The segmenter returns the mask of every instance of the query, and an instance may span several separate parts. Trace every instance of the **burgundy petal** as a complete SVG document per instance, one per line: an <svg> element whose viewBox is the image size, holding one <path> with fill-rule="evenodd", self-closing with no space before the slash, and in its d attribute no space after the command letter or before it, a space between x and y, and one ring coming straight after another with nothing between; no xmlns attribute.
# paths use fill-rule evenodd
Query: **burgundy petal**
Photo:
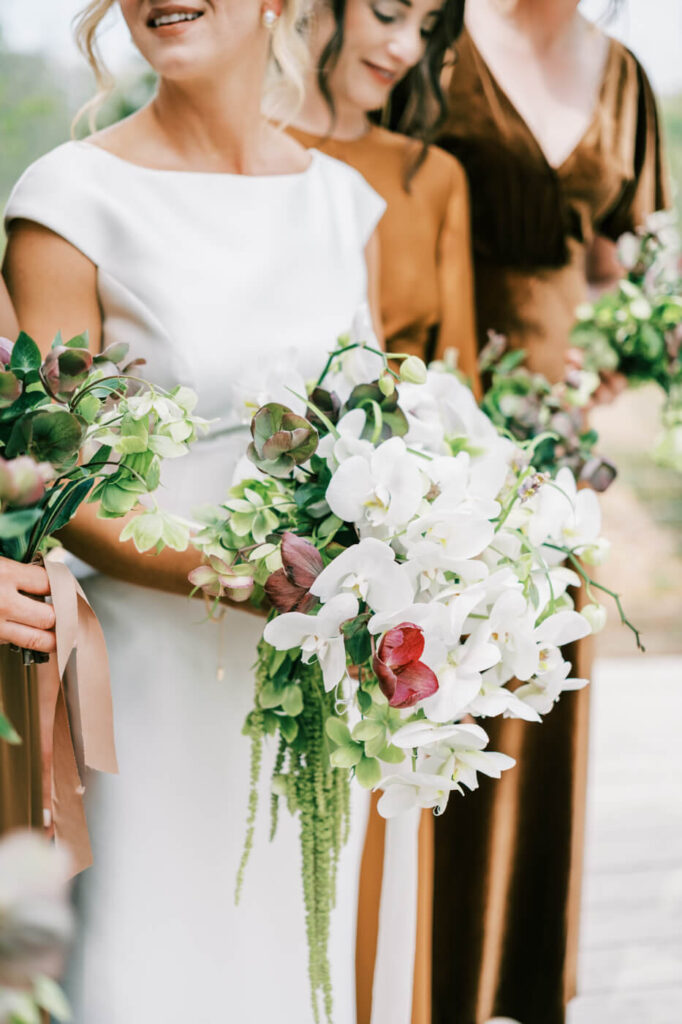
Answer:
<svg viewBox="0 0 682 1024"><path fill-rule="evenodd" d="M418 661L423 652L425 644L423 632L421 628L411 623L401 623L386 633L382 639L379 648L379 657L390 667L396 669L413 662Z"/></svg>
<svg viewBox="0 0 682 1024"><path fill-rule="evenodd" d="M280 569L270 575L264 588L270 602L277 610L282 613L294 611L307 612L317 603L317 598L310 594L306 588L299 587L289 579L284 569Z"/></svg>
<svg viewBox="0 0 682 1024"><path fill-rule="evenodd" d="M324 567L321 555L317 548L309 541L290 532L285 532L282 537L281 553L284 569L289 579L298 586L308 590Z"/></svg>
<svg viewBox="0 0 682 1024"><path fill-rule="evenodd" d="M397 684L394 695L389 698L389 703L392 707L401 708L408 708L413 706L421 700L432 695L438 690L439 686L437 678L431 669L422 662L416 661L402 668L397 674Z"/></svg>
<svg viewBox="0 0 682 1024"><path fill-rule="evenodd" d="M395 694L398 683L398 678L394 672L382 661L378 654L375 654L372 663L374 672L377 677L381 691L386 696L390 703Z"/></svg>

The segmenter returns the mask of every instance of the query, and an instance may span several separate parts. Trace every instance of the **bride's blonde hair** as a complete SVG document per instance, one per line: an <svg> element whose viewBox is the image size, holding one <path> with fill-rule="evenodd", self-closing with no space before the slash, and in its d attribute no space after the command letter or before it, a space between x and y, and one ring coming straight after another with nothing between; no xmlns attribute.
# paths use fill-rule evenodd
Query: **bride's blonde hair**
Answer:
<svg viewBox="0 0 682 1024"><path fill-rule="evenodd" d="M264 91L264 111L269 116L285 122L293 117L303 101L308 54L304 31L312 0L284 0L282 13L271 34L271 57ZM88 102L77 115L74 125L88 113L90 128L94 130L97 110L115 87L115 79L103 60L98 39L99 28L109 11L117 5L118 0L91 0L74 18L74 34L78 46L94 73L97 89L95 97Z"/></svg>

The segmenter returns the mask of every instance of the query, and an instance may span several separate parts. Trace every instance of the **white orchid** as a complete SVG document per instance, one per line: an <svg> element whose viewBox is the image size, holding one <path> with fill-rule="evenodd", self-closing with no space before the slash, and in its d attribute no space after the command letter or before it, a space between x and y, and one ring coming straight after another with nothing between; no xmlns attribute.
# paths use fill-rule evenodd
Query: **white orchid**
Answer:
<svg viewBox="0 0 682 1024"><path fill-rule="evenodd" d="M385 778L379 785L385 791L377 804L381 816L390 817L415 807L434 808L440 813L444 810L452 791L461 791L462 784L471 790L478 787L477 772L499 779L502 772L515 764L514 760L505 754L484 751L490 739L482 728L471 724L455 725L436 728L428 723L418 722L403 727L394 734L393 744L401 748L419 750L418 769L410 774L397 773Z"/></svg>
<svg viewBox="0 0 682 1024"><path fill-rule="evenodd" d="M339 593L351 593L359 600L367 603L378 613L396 612L410 604L413 598L413 589L405 568L397 563L392 549L386 544L374 538L366 538L349 548L331 562L320 574L309 590L324 603L329 601Z"/></svg>
<svg viewBox="0 0 682 1024"><path fill-rule="evenodd" d="M377 527L380 531L393 530L408 523L415 514L429 486L415 456L409 453L401 438L393 437L378 446L369 457L353 456L342 463L332 478L326 493L326 498L332 512L344 521L355 523L362 532L370 533Z"/></svg>
<svg viewBox="0 0 682 1024"><path fill-rule="evenodd" d="M329 468L333 472L350 457L358 455L369 458L374 450L372 443L361 436L366 424L366 414L363 409L358 408L352 410L341 417L336 425L336 434L330 432L321 439L318 448L318 454L327 461Z"/></svg>
<svg viewBox="0 0 682 1024"><path fill-rule="evenodd" d="M601 526L601 512L596 492L586 488L578 491L574 475L567 467L563 467L554 480L542 486L536 496L531 500L533 515L528 528L529 538L534 545L539 546L548 543L568 548L578 554L598 543Z"/></svg>
<svg viewBox="0 0 682 1024"><path fill-rule="evenodd" d="M301 649L303 663L308 664L316 658L322 670L325 689L329 691L335 688L346 676L346 654L341 628L343 623L356 617L358 613L358 600L348 592L333 598L314 615L308 615L298 612L291 612L280 615L270 621L266 626L263 634L265 641L278 650Z"/></svg>

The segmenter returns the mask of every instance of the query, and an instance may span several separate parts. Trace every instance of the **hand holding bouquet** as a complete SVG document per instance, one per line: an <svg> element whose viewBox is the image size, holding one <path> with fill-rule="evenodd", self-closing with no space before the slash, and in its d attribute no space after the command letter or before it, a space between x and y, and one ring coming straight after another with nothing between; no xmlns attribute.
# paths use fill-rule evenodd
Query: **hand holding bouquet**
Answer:
<svg viewBox="0 0 682 1024"><path fill-rule="evenodd" d="M278 750L272 788L273 834L280 801L300 816L304 890L315 1015L320 994L328 1019L332 1009L327 944L336 863L346 832L350 782L384 791L378 807L386 817L423 807L442 813L452 793L476 788L478 771L496 778L514 762L504 755L488 751L486 731L468 719L500 715L539 721L565 690L581 687L588 681L572 678L560 647L587 635L605 614L597 603L582 615L575 610L567 588L584 583L592 595L594 586L580 560L597 562L605 555L597 496L590 490L577 492L573 473L563 468L554 479L535 470L525 449L501 436L465 386L448 372L429 371L415 358L399 357L400 375L374 347L342 340L313 386L292 393L289 406L269 401L252 417L252 440L227 503L204 513L204 528L194 541L205 557L191 580L216 600L224 595L273 607L258 652L254 706L244 727L252 740L252 788L246 854L252 841L263 740L275 736Z"/></svg>

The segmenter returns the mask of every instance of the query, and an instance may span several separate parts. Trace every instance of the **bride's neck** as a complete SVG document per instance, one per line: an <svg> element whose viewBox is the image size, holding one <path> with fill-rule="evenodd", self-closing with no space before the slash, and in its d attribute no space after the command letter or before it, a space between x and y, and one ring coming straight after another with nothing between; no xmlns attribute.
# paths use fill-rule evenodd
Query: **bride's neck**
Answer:
<svg viewBox="0 0 682 1024"><path fill-rule="evenodd" d="M563 41L583 23L578 11L578 0L518 0L514 3L507 0L479 0L466 6L466 23L474 37L493 37L504 45L512 44L521 37L530 43L533 49L540 52L546 52Z"/></svg>
<svg viewBox="0 0 682 1024"><path fill-rule="evenodd" d="M266 122L261 112L262 78L251 73L240 80L238 76L230 76L221 83L191 82L177 82L165 79L161 80L157 94L150 107L157 126L170 146L191 163L199 162L217 169L237 173L249 173L257 162L262 145Z"/></svg>

